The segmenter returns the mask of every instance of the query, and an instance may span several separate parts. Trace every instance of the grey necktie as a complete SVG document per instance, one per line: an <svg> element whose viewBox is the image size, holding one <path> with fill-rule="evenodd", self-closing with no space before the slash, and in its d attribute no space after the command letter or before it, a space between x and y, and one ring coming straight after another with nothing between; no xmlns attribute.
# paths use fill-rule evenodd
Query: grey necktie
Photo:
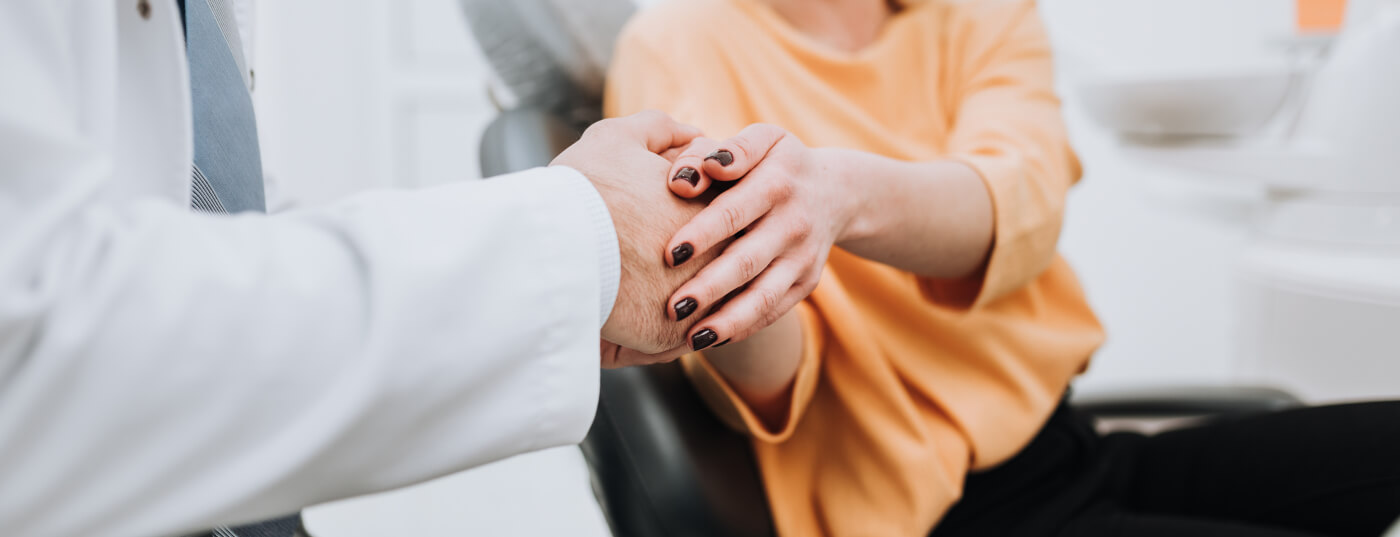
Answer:
<svg viewBox="0 0 1400 537"><path fill-rule="evenodd" d="M192 204L196 209L213 212L265 211L264 189L256 128L251 99L247 86L248 72L243 64L237 26L225 0L189 0L184 8L194 119L195 140L192 187Z"/></svg>
<svg viewBox="0 0 1400 537"><path fill-rule="evenodd" d="M237 27L225 0L178 0L185 22L187 53L190 74L195 143L191 203L194 209L208 212L229 213L248 211L265 212L264 191L256 127ZM213 537L291 537L299 534L301 525L299 513L282 518L235 528L219 527L212 532Z"/></svg>

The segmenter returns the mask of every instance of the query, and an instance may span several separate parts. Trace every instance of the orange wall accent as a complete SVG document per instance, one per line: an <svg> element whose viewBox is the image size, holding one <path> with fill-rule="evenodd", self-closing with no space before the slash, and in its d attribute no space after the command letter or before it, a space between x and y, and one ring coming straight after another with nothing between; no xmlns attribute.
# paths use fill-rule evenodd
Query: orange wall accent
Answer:
<svg viewBox="0 0 1400 537"><path fill-rule="evenodd" d="M1299 31L1308 32L1334 31L1340 29L1345 14L1346 0L1296 0L1297 26Z"/></svg>

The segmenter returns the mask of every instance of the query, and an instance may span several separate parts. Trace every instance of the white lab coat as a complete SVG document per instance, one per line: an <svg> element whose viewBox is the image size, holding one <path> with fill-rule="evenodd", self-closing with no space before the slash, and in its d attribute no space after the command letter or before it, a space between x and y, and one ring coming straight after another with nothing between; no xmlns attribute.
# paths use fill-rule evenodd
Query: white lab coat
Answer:
<svg viewBox="0 0 1400 537"><path fill-rule="evenodd" d="M403 486L523 452L580 441L593 418L598 388L598 329L616 290L605 275L617 262L616 238L604 205L592 186L574 170L555 168L419 191L367 193L333 205L272 216L204 216L188 210L192 134L184 47L173 1L152 0L149 20L138 14L139 0L19 0L0 2L0 535L17 537L166 535L280 515L323 501Z"/></svg>

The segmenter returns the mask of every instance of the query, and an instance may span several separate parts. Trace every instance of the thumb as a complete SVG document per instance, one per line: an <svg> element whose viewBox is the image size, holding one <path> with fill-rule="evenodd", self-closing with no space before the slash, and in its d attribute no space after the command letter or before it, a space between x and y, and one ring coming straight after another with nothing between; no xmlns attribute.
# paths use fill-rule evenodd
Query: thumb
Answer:
<svg viewBox="0 0 1400 537"><path fill-rule="evenodd" d="M645 146L651 152L660 154L672 148L687 145L702 133L697 127L680 123L664 113L654 110L647 110L617 120L633 140Z"/></svg>
<svg viewBox="0 0 1400 537"><path fill-rule="evenodd" d="M602 357L602 367L606 369L615 369L625 367L658 364L672 361L690 352L689 346L683 345L657 354L649 354L619 346L609 342L601 341L604 351Z"/></svg>

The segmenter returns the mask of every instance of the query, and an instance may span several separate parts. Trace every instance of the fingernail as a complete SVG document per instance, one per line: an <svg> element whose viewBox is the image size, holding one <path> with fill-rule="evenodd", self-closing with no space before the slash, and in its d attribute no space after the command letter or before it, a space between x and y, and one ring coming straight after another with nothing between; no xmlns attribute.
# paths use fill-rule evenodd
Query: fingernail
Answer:
<svg viewBox="0 0 1400 537"><path fill-rule="evenodd" d="M692 336L691 341L693 351L698 351L709 347L717 341L718 337L716 333L710 329L703 329Z"/></svg>
<svg viewBox="0 0 1400 537"><path fill-rule="evenodd" d="M726 345L732 341L732 339L727 339L715 345L714 348L717 348L722 347Z"/></svg>
<svg viewBox="0 0 1400 537"><path fill-rule="evenodd" d="M683 243L672 250L673 266L678 266L684 263L690 259L694 252L693 246L689 243Z"/></svg>
<svg viewBox="0 0 1400 537"><path fill-rule="evenodd" d="M676 320L680 321L691 315L698 308L698 302L692 298L688 297L680 301L679 301L673 306L676 313Z"/></svg>
<svg viewBox="0 0 1400 537"><path fill-rule="evenodd" d="M722 166L729 166L734 160L733 155L730 151L723 149L719 149L709 154L704 160L715 160Z"/></svg>
<svg viewBox="0 0 1400 537"><path fill-rule="evenodd" d="M696 170L690 167L685 167L678 171L678 172L672 180L674 181L679 180L684 180L693 186L697 185L700 177Z"/></svg>

